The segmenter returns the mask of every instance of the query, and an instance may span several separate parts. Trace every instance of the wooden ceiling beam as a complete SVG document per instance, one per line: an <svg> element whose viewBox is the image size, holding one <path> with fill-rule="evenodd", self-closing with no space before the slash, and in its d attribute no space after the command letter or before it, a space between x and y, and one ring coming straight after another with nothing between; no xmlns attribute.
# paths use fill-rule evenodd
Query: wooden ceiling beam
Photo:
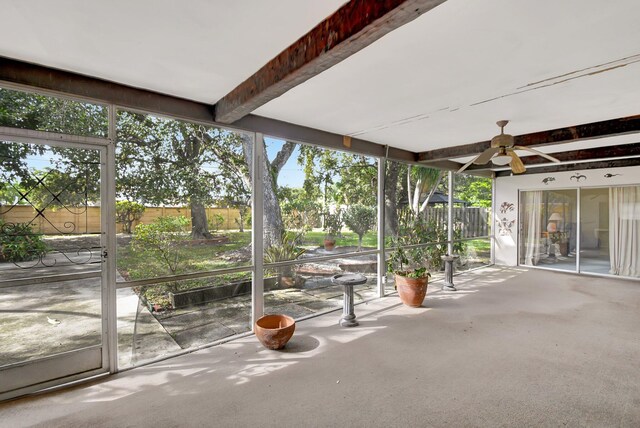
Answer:
<svg viewBox="0 0 640 428"><path fill-rule="evenodd" d="M640 132L640 115L591 123L515 136L515 145L530 147L539 147L549 145L566 143L592 139L609 137ZM418 157L419 162L429 163L436 161L452 159L457 157L474 156L479 154L491 146L489 140L475 143L433 150L420 153Z"/></svg>
<svg viewBox="0 0 640 428"><path fill-rule="evenodd" d="M562 162L575 162L593 160L598 160L618 158L623 158L635 156L640 156L640 143L633 143L614 146L610 146L579 150L555 153L549 154L555 157ZM533 155L520 157L526 167L531 167L537 165L550 163L548 160L540 156ZM466 169L469 171L481 171L490 170L495 167L489 163L485 165L472 165ZM455 162L458 166L463 165Z"/></svg>
<svg viewBox="0 0 640 428"><path fill-rule="evenodd" d="M215 107L215 121L222 123L232 123L273 99L329 68L368 46L388 33L417 18L445 1L444 0L351 0L279 54L220 100Z"/></svg>
<svg viewBox="0 0 640 428"><path fill-rule="evenodd" d="M543 167L528 169L525 173L517 175L536 174L547 174L565 171L585 170L596 169L608 169L613 168L635 166L640 165L640 157L635 158L628 158L608 160L569 164L554 164ZM511 176L512 172L508 170L495 172L495 178Z"/></svg>

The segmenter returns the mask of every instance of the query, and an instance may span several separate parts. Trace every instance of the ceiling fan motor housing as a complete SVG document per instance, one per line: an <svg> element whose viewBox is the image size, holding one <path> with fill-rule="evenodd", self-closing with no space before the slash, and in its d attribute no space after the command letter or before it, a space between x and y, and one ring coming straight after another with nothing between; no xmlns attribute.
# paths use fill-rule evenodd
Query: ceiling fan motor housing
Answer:
<svg viewBox="0 0 640 428"><path fill-rule="evenodd" d="M504 148L510 147L514 145L514 138L512 135L506 134L499 134L492 138L491 143L491 147L495 148L502 147L506 147Z"/></svg>

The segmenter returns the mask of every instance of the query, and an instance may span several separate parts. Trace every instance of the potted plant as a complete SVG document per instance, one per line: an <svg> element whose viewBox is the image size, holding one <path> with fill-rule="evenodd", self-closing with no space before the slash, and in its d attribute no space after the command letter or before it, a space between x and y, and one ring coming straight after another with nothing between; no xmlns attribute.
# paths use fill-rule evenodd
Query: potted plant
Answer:
<svg viewBox="0 0 640 428"><path fill-rule="evenodd" d="M339 209L333 214L327 212L324 216L324 225L323 229L325 232L324 242L324 246L325 250L330 251L334 249L336 241L336 237L339 235L342 228L343 221L342 220L342 213Z"/></svg>
<svg viewBox="0 0 640 428"><path fill-rule="evenodd" d="M569 252L569 234L566 232L551 232L550 235L550 239L553 245L558 245L559 252L563 256L568 256Z"/></svg>
<svg viewBox="0 0 640 428"><path fill-rule="evenodd" d="M429 228L425 219L409 210L405 210L399 217L398 234L392 241L390 246L396 249L389 253L389 259L387 263L387 270L394 274L396 288L400 298L405 305L413 307L420 307L426 296L428 281L430 274L427 268L429 264L429 247L418 247L414 245L428 241Z"/></svg>
<svg viewBox="0 0 640 428"><path fill-rule="evenodd" d="M395 282L395 286L402 302L406 305L412 307L420 307L425 299L428 285L428 280L431 276L425 265L427 261L426 253L424 248L407 248L404 241L408 240L401 237L393 242L395 249L390 255L387 266L389 272L394 274Z"/></svg>
<svg viewBox="0 0 640 428"><path fill-rule="evenodd" d="M271 246L265 250L264 257L265 263L273 263L295 260L307 250L298 248L298 243L301 238L300 234L296 235L291 233L283 232L280 244ZM281 288L288 288L299 285L299 280L295 276L294 270L292 265L274 268L275 272L278 278L278 283Z"/></svg>

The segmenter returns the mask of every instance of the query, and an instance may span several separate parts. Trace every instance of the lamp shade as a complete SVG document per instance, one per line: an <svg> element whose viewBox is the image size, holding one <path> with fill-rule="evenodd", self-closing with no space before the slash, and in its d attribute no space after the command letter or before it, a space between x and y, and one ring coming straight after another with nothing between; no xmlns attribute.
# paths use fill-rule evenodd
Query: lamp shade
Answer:
<svg viewBox="0 0 640 428"><path fill-rule="evenodd" d="M549 217L549 221L562 221L563 219L563 218L559 213L555 212Z"/></svg>

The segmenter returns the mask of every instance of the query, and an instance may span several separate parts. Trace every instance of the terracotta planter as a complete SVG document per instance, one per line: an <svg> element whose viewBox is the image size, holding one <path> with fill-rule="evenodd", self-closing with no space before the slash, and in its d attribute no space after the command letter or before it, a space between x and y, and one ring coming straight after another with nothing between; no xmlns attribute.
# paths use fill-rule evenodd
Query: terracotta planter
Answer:
<svg viewBox="0 0 640 428"><path fill-rule="evenodd" d="M335 247L336 240L334 239L324 239L324 249L328 251L332 251Z"/></svg>
<svg viewBox="0 0 640 428"><path fill-rule="evenodd" d="M562 256L568 256L569 252L569 243L567 242L560 242L559 245L559 251Z"/></svg>
<svg viewBox="0 0 640 428"><path fill-rule="evenodd" d="M279 314L275 314L271 315L266 315L258 319L255 324L254 329L255 335L266 348L274 350L282 349L291 338L295 330L295 321L290 316Z"/></svg>
<svg viewBox="0 0 640 428"><path fill-rule="evenodd" d="M426 295L428 282L428 277L422 278L411 278L395 274L395 282L398 293L401 300L405 305L412 307L421 307Z"/></svg>

